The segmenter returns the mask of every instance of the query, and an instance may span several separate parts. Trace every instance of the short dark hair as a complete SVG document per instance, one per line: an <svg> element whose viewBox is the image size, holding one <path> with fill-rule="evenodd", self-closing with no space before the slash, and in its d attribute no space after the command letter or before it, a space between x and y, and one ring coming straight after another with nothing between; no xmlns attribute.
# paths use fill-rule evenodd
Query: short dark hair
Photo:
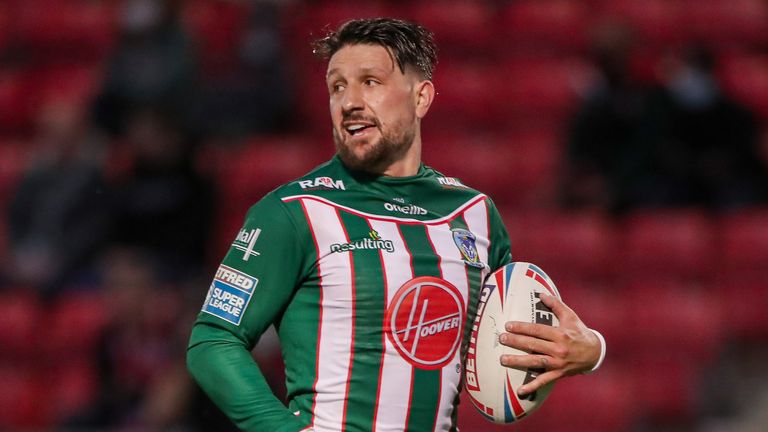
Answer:
<svg viewBox="0 0 768 432"><path fill-rule="evenodd" d="M414 66L420 73L423 78L432 80L433 68L437 62L437 51L432 32L417 23L391 18L374 18L372 19L357 19L348 21L342 24L337 30L328 32L326 36L317 40L313 43L314 53L325 60L330 59L338 50L347 45L366 44L375 44L383 46L391 51L398 66L404 74L406 65Z"/></svg>

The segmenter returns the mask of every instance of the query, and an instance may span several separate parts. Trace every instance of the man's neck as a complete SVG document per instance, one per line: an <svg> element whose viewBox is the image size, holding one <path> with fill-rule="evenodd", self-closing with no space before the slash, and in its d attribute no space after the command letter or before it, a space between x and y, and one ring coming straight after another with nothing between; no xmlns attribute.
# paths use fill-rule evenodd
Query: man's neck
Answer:
<svg viewBox="0 0 768 432"><path fill-rule="evenodd" d="M401 160L396 163L392 165L382 173L382 175L392 177L405 177L417 175L421 162L419 158L412 160Z"/></svg>
<svg viewBox="0 0 768 432"><path fill-rule="evenodd" d="M392 177L404 177L413 176L418 173L421 163L421 142L420 137L417 136L413 143L407 151L402 157L393 163L386 169L382 173L382 175Z"/></svg>

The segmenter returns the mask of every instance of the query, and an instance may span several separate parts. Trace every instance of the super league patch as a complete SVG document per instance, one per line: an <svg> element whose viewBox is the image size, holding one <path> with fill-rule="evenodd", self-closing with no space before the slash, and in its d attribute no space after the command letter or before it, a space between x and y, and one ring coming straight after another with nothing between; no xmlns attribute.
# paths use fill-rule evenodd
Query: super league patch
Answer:
<svg viewBox="0 0 768 432"><path fill-rule="evenodd" d="M251 298L253 291L258 283L258 279L241 272L225 265L220 265L216 272L214 279L209 289L202 311L218 317L235 325L239 325L243 314Z"/></svg>

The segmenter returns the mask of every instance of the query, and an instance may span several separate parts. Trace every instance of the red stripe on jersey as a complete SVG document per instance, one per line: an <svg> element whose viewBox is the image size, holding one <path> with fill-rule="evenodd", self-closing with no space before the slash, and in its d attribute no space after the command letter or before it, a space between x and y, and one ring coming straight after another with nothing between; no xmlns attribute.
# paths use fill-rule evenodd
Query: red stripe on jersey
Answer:
<svg viewBox="0 0 768 432"><path fill-rule="evenodd" d="M439 271L440 275L440 279L445 280L445 276L442 267L442 256L438 253L433 240L429 233L429 229L426 229L426 235L433 252L433 253L437 258L437 264ZM433 417L434 422L432 426L432 430L434 430L436 421L439 417L439 413L441 405L442 391L443 383L442 368L440 368L440 375L438 391L438 397L435 414ZM450 233L450 225L446 223L447 228ZM464 214L462 213L458 213L457 216ZM463 312L466 314L466 311ZM460 338L459 341L460 344Z"/></svg>
<svg viewBox="0 0 768 432"><path fill-rule="evenodd" d="M379 367L376 399L374 409L374 416L372 420L372 432L376 431L378 412L382 383L384 363L386 354L386 341L387 339L386 332L382 331L382 350ZM385 263L384 264L383 250L379 249L379 257L382 271L384 295L385 311L388 307L388 293L389 289ZM382 328L386 328L387 324L386 314L384 314L384 320L382 324ZM374 229L369 220L366 218L366 222L371 230L375 230Z"/></svg>
<svg viewBox="0 0 768 432"><path fill-rule="evenodd" d="M404 430L408 430L408 427L410 419L411 410L413 394L413 387L415 374L415 370L412 365L410 368L411 374L410 372L409 396L408 403L406 408L406 412L407 412L404 426ZM409 264L411 272L411 277L415 277L415 268L413 262L413 254L409 248L401 229L399 225L397 225L397 230L406 251L409 257Z"/></svg>
<svg viewBox="0 0 768 432"><path fill-rule="evenodd" d="M436 248L428 229L426 229L426 236L428 240L433 253L437 258L437 266L440 273L439 278L445 280L442 268L442 263L443 259L441 255L437 252L437 248ZM450 225L446 223L447 228L450 233Z"/></svg>
<svg viewBox="0 0 768 432"><path fill-rule="evenodd" d="M405 420L404 429L402 430L407 431L408 429L411 413L411 409L413 394L413 388L415 373L415 368L411 366L410 381L409 388L410 388L407 407L407 412Z"/></svg>
<svg viewBox="0 0 768 432"><path fill-rule="evenodd" d="M432 426L432 430L434 431L438 420L440 411L442 395L443 386L442 369L439 369L440 373L440 377L437 394L438 396L437 404Z"/></svg>
<svg viewBox="0 0 768 432"><path fill-rule="evenodd" d="M355 350L354 348L355 342L355 326L356 292L354 266L353 254L348 252L349 261L349 265L351 276L350 281L351 287L350 285L352 299L351 300L351 322L350 355L346 383L343 411L342 424L342 432L346 427L347 408L349 400L349 392L351 380L351 376ZM334 208L335 213L343 230L346 242L349 243L350 239L347 229L342 220L338 209Z"/></svg>
<svg viewBox="0 0 768 432"><path fill-rule="evenodd" d="M315 377L312 387L313 391L312 414L312 418L310 426L314 428L317 397L317 385L319 376L320 350L320 346L322 330L323 304L323 292L322 288L323 284L323 276L319 266L316 266L320 283L318 309L319 313L317 337L317 344L315 357ZM306 207L304 201L300 200L301 205L313 239L318 259L319 260L321 253L319 247L319 245L312 222Z"/></svg>

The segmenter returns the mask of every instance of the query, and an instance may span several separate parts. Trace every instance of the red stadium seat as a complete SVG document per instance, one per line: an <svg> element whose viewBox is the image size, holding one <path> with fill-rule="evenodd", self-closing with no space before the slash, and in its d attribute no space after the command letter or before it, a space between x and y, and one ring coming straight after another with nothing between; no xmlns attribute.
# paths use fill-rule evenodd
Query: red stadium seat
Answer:
<svg viewBox="0 0 768 432"><path fill-rule="evenodd" d="M591 19L587 5L583 2L577 2L566 0L523 0L509 3L500 14L500 28L508 54L534 54L539 55L543 52L561 53L562 52L582 49L586 46L588 25Z"/></svg>
<svg viewBox="0 0 768 432"><path fill-rule="evenodd" d="M18 133L28 131L32 125L33 103L28 96L35 89L26 77L26 71L19 69L14 70L8 69L0 71L0 132L11 133Z"/></svg>
<svg viewBox="0 0 768 432"><path fill-rule="evenodd" d="M506 115L517 121L517 127L534 124L544 127L557 127L576 108L579 92L586 88L591 78L591 70L587 64L579 58L567 58L512 60L502 65L497 71L497 85L493 90L501 93L506 101Z"/></svg>
<svg viewBox="0 0 768 432"><path fill-rule="evenodd" d="M80 60L101 60L107 53L113 42L116 16L115 4L108 2L97 2L83 1L51 2L40 0L30 0L19 3L17 7L16 26L21 45L44 61L60 60L65 61Z"/></svg>
<svg viewBox="0 0 768 432"><path fill-rule="evenodd" d="M452 134L444 130L435 134L425 133L423 156L425 163L449 176L459 178L467 185L486 193L502 206L531 207L552 201L558 156L553 136L533 134L522 134L518 136L511 136L496 134L478 134L458 133Z"/></svg>
<svg viewBox="0 0 768 432"><path fill-rule="evenodd" d="M696 384L704 366L700 361L679 354L673 344L662 351L651 350L633 355L623 366L622 370L624 375L630 377L635 384L629 386L634 404L646 420L652 424L688 424L693 417L697 401Z"/></svg>
<svg viewBox="0 0 768 432"><path fill-rule="evenodd" d="M58 361L37 371L38 379L45 383L46 389L46 409L52 419L62 421L75 414L79 413L93 403L97 392L98 382L95 369L91 363L91 358L82 358L71 362L62 363Z"/></svg>
<svg viewBox="0 0 768 432"><path fill-rule="evenodd" d="M511 237L513 258L538 264L557 282L559 278L576 279L609 280L613 273L612 259L615 237L611 224L601 215L589 213L554 213L534 211L532 212L511 212L503 215Z"/></svg>
<svg viewBox="0 0 768 432"><path fill-rule="evenodd" d="M13 140L6 141L0 139L0 202L7 203L9 198L18 182L21 178L27 165L27 161L30 152L28 147L25 142Z"/></svg>
<svg viewBox="0 0 768 432"><path fill-rule="evenodd" d="M39 339L38 332L43 312L37 296L21 287L10 287L0 294L0 326L3 330L0 334L0 357L7 360L24 361L31 359L36 355L39 347L36 343Z"/></svg>
<svg viewBox="0 0 768 432"><path fill-rule="evenodd" d="M12 28L11 23L13 22L12 15L11 7L6 3L0 3L0 53L4 52L10 44L12 37Z"/></svg>
<svg viewBox="0 0 768 432"><path fill-rule="evenodd" d="M735 48L752 45L757 47L768 42L768 4L761 0L683 0L680 5L681 9L685 11L684 23L681 27L681 31L685 32L688 38L692 40L702 41L725 48Z"/></svg>
<svg viewBox="0 0 768 432"><path fill-rule="evenodd" d="M760 55L742 54L727 56L723 59L720 74L725 90L731 95L755 111L764 121L768 121L768 72L768 55Z"/></svg>
<svg viewBox="0 0 768 432"><path fill-rule="evenodd" d="M303 5L305 23L311 26L304 29L304 34L320 32L322 34L324 28L334 29L344 22L351 19L366 18L371 18L397 15L397 8L393 6L390 2L382 1L369 1L363 2L351 0L342 0L338 1L325 1L315 2Z"/></svg>
<svg viewBox="0 0 768 432"><path fill-rule="evenodd" d="M64 361L85 356L93 355L96 344L109 319L109 312L108 305L102 293L97 291L86 290L68 293L52 304L46 318L46 342L44 349L50 355Z"/></svg>
<svg viewBox="0 0 768 432"><path fill-rule="evenodd" d="M761 344L768 338L768 286L766 277L746 278L736 274L730 278L726 278L717 284L720 313L726 318L722 321L730 340L751 342Z"/></svg>
<svg viewBox="0 0 768 432"><path fill-rule="evenodd" d="M404 11L404 16L425 26L434 32L436 42L440 49L440 56L445 55L449 57L461 55L486 56L495 52L496 48L504 45L503 41L498 39L495 33L493 10L486 3L469 0L439 0L437 1L422 1L412 2Z"/></svg>
<svg viewBox="0 0 768 432"><path fill-rule="evenodd" d="M505 98L500 77L504 75L499 65L486 63L481 61L469 62L441 62L435 70L434 81L437 93L425 123L433 127L453 129L464 128L479 128L497 130L506 126L508 119L506 113L510 102Z"/></svg>
<svg viewBox="0 0 768 432"><path fill-rule="evenodd" d="M45 410L45 401L40 387L29 369L7 364L0 364L0 383L2 383L2 391L0 391L0 430L43 430L47 426L48 420Z"/></svg>
<svg viewBox="0 0 768 432"><path fill-rule="evenodd" d="M194 0L186 2L182 11L182 18L196 44L199 54L203 71L209 75L215 75L233 64L236 60L241 43L241 39L249 17L249 9L246 2Z"/></svg>
<svg viewBox="0 0 768 432"><path fill-rule="evenodd" d="M226 185L229 192L250 200L255 201L268 191L301 175L332 156L333 150L330 137L326 142L319 143L307 137L299 136L263 136L253 138L242 148L227 156L221 162L218 175L222 183Z"/></svg>
<svg viewBox="0 0 768 432"><path fill-rule="evenodd" d="M477 61L440 63L435 72L436 98L426 121L456 128L481 128L494 131L546 128L557 131L565 116L575 108L578 92L588 83L589 69L585 63L577 58L559 59L532 59L496 62Z"/></svg>
<svg viewBox="0 0 768 432"><path fill-rule="evenodd" d="M768 265L766 260L768 256L768 208L756 208L723 216L719 221L720 232L721 260L720 273L723 279L744 279L748 278L768 280Z"/></svg>
<svg viewBox="0 0 768 432"><path fill-rule="evenodd" d="M101 85L103 71L101 62L87 62L85 63L63 64L49 65L37 68L29 72L29 80L34 82L34 93L28 96L30 100L34 102L34 108L38 109L48 103L55 101L60 101L82 106L88 106Z"/></svg>
<svg viewBox="0 0 768 432"><path fill-rule="evenodd" d="M624 272L625 277L630 278L637 276L668 274L688 278L706 278L711 276L715 269L715 232L712 222L704 212L693 210L657 210L639 211L629 216L623 223L621 245L616 262L619 271Z"/></svg>
<svg viewBox="0 0 768 432"><path fill-rule="evenodd" d="M636 345L636 351L649 352L667 352L671 350L695 362L703 363L711 359L724 339L725 333L723 328L729 317L723 316L716 291L710 285L699 285L664 276L657 276L650 267L645 277L635 276L619 286L624 292L626 320L625 336Z"/></svg>
<svg viewBox="0 0 768 432"><path fill-rule="evenodd" d="M300 118L296 120L304 124L298 124L299 132L310 133L318 137L331 138L331 123L329 107L329 95L325 81L325 64L313 58L305 59L305 64L299 66L302 70L296 83L297 90L302 96L302 102L297 108Z"/></svg>
<svg viewBox="0 0 768 432"><path fill-rule="evenodd" d="M639 33L640 41L643 45L660 46L666 46L681 43L685 38L684 30L687 11L681 8L682 2L662 0L603 0L602 5L602 13L609 16L615 17L625 22Z"/></svg>

